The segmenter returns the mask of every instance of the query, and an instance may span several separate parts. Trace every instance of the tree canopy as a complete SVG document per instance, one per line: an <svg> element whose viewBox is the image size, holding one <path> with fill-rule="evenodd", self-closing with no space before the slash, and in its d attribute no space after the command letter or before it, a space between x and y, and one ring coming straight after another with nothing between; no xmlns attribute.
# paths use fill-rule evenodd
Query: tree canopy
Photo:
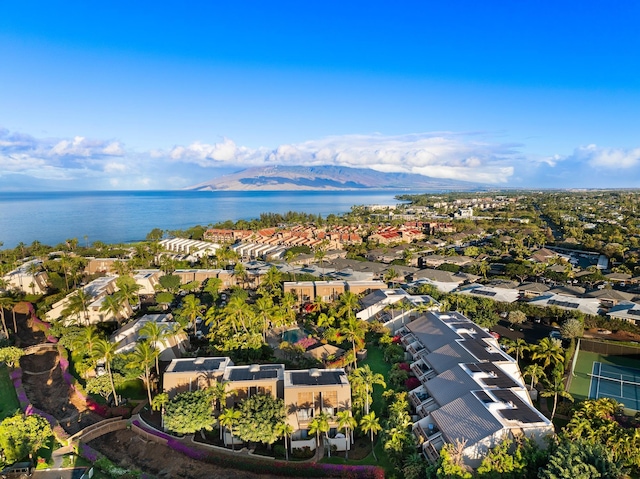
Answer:
<svg viewBox="0 0 640 479"><path fill-rule="evenodd" d="M284 401L267 394L257 394L246 399L241 403L240 408L241 416L234 431L235 434L244 441L249 442L258 442L267 444L271 444L277 440L280 435L278 429L278 425L286 420L286 415Z"/></svg>
<svg viewBox="0 0 640 479"><path fill-rule="evenodd" d="M5 461L9 464L22 460L31 455L44 446L54 436L50 425L47 420L40 416L35 414L29 416L19 413L4 419L0 424L0 448L3 453Z"/></svg>
<svg viewBox="0 0 640 479"><path fill-rule="evenodd" d="M210 396L204 390L198 390L191 392L186 392L179 394L171 401L166 404L164 420L165 427L169 430L179 434L189 434L194 433L203 429L207 430L211 430L216 423L216 420L212 413L211 402Z"/></svg>

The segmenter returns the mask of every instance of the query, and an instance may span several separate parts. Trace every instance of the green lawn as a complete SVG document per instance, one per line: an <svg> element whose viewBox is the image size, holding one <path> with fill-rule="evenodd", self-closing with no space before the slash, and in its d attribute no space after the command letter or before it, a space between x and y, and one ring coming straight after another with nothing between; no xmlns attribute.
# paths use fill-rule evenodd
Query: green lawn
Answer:
<svg viewBox="0 0 640 479"><path fill-rule="evenodd" d="M389 460L378 434L375 444L375 451L378 461L375 460L371 453L363 459L357 461L351 460L347 461L343 458L339 457L324 458L320 462L339 464L362 465L374 465L384 468L387 473L392 473L395 469ZM369 343L367 346L367 359L358 363L358 366L368 365L374 373L380 373L385 377L385 381L388 381L388 376L391 369L391 364L385 362L382 348ZM380 419L383 415L383 408L384 402L382 396L384 389L379 385L374 386L372 409Z"/></svg>
<svg viewBox="0 0 640 479"><path fill-rule="evenodd" d="M129 399L140 400L147 398L147 392L142 380L138 379L134 379L125 382L116 389L118 393L124 397Z"/></svg>
<svg viewBox="0 0 640 479"><path fill-rule="evenodd" d="M8 369L5 364L0 364L0 421L14 414L20 407L14 387L9 375Z"/></svg>
<svg viewBox="0 0 640 479"><path fill-rule="evenodd" d="M367 348L367 359L358 363L358 366L369 365L373 372L382 374L387 382L391 368L391 364L385 362L383 354L383 348L369 344ZM372 407L375 412L377 417L381 417L383 412L383 403L382 394L385 390L379 385L374 385L373 402Z"/></svg>

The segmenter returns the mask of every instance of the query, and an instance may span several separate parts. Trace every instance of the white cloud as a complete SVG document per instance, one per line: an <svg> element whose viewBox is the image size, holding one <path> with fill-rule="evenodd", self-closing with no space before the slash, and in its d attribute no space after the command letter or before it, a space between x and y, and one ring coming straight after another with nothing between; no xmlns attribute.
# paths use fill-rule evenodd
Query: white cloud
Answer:
<svg viewBox="0 0 640 479"><path fill-rule="evenodd" d="M520 150L523 146L493 141L480 134L442 132L388 136L380 134L335 136L292 144L283 144L273 148L247 148L227 138L212 144L201 141L176 146L169 150L156 149L144 152L134 152L116 140L89 139L82 136L70 138L38 138L0 128L0 176L17 175L53 181L65 181L65 186L75 184L77 188L179 188L200 182L220 174L254 166L275 165L332 165L375 169L384 172L416 173L436 178L461 180L489 184L544 187L636 186L640 181L640 148L628 149L605 148L589 145L576 148L570 155L524 155Z"/></svg>
<svg viewBox="0 0 640 479"><path fill-rule="evenodd" d="M203 167L219 166L223 164L242 166L258 166L270 164L287 165L335 165L351 167L370 168L386 172L401 172L423 174L436 177L462 179L482 178L483 182L504 183L514 171L511 164L518 155L513 146L481 142L459 135L448 133L434 134L417 134L397 136L369 135L349 135L332 137L295 144L284 144L270 150L265 148L253 149L238 146L229 139L212 145L196 142L188 146L177 146L165 154L173 160L197 164ZM153 156L162 156L161 152L155 151Z"/></svg>

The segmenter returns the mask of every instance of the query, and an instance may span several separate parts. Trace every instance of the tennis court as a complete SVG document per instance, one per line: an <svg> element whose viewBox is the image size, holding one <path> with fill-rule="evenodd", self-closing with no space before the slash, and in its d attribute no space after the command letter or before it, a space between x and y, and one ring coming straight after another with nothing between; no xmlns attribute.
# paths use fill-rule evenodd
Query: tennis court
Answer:
<svg viewBox="0 0 640 479"><path fill-rule="evenodd" d="M612 365L594 361L591 375L589 399L598 399L603 397L615 399L620 403L624 404L625 408L640 411L640 370L626 367Z"/></svg>

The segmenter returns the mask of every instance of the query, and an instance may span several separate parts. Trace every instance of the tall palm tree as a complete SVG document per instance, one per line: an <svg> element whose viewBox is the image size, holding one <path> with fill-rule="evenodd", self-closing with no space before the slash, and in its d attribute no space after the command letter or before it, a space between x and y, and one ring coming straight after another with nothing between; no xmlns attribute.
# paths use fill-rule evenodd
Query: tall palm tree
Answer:
<svg viewBox="0 0 640 479"><path fill-rule="evenodd" d="M363 433L371 435L370 437L372 448L372 453L376 461L378 460L374 449L374 435L382 429L379 420L376 416L374 411L370 412L370 413L363 416L360 421L360 427Z"/></svg>
<svg viewBox="0 0 640 479"><path fill-rule="evenodd" d="M102 303L100 307L100 312L106 312L107 314L111 314L118 323L120 319L119 316L120 312L123 306L122 299L114 295L108 295L102 299Z"/></svg>
<svg viewBox="0 0 640 479"><path fill-rule="evenodd" d="M207 388L207 393L211 396L212 400L212 409L222 412L225 401L228 395L230 394L227 387L230 381L216 381L215 384Z"/></svg>
<svg viewBox="0 0 640 479"><path fill-rule="evenodd" d="M9 334L5 318L5 307L8 307L13 302L12 298L11 298L7 296L3 296L5 297L0 297L0 317L2 324L4 333L7 338L9 338Z"/></svg>
<svg viewBox="0 0 640 479"><path fill-rule="evenodd" d="M296 321L296 311L295 309L296 299L294 294L290 292L286 292L280 300L280 306L283 319L286 324L294 324Z"/></svg>
<svg viewBox="0 0 640 479"><path fill-rule="evenodd" d="M293 427L285 420L284 420L276 425L276 434L284 438L285 455L285 459L287 462L289 458L288 455L288 444L287 440L293 432Z"/></svg>
<svg viewBox="0 0 640 479"><path fill-rule="evenodd" d="M263 340L266 342L266 333L271 322L276 313L277 309L273 302L272 296L262 296L255 301L254 309L258 318L261 319Z"/></svg>
<svg viewBox="0 0 640 479"><path fill-rule="evenodd" d="M524 352L529 350L530 348L529 344L525 340L521 338L514 339L516 340L505 339L504 343L507 349L506 350L507 353L510 354L514 352L516 353L516 363L518 363L521 356Z"/></svg>
<svg viewBox="0 0 640 479"><path fill-rule="evenodd" d="M231 436L232 450L235 450L235 447L233 437L233 428L234 426L242 416L241 411L236 409L230 408L225 408L221 415L218 418L219 424L224 427L229 429Z"/></svg>
<svg viewBox="0 0 640 479"><path fill-rule="evenodd" d="M543 378L545 374L544 369L541 365L534 363L525 368L523 374L526 378L528 375L531 379L530 387L533 389L537 383L539 379Z"/></svg>
<svg viewBox="0 0 640 479"><path fill-rule="evenodd" d="M267 291L271 294L276 294L281 284L282 280L282 275L280 271L274 266L272 266L261 279L261 286Z"/></svg>
<svg viewBox="0 0 640 479"><path fill-rule="evenodd" d="M545 337L539 341L537 345L530 346L532 353L531 358L534 360L542 360L542 365L546 370L552 363L554 364L563 363L565 358L563 349L560 341L556 339Z"/></svg>
<svg viewBox="0 0 640 479"><path fill-rule="evenodd" d="M352 432L357 426L357 422L355 418L351 415L351 411L347 410L337 412L337 420L338 428L344 430L345 438L346 441L345 458L348 459L348 452L350 448L350 444L352 441Z"/></svg>
<svg viewBox="0 0 640 479"><path fill-rule="evenodd" d="M138 342L132 354L134 360L126 366L134 369L142 365L143 369L143 376L142 378L145 383L147 389L149 404L152 404L151 385L151 368L154 363L157 356L158 352L149 342L146 341L142 342Z"/></svg>
<svg viewBox="0 0 640 479"><path fill-rule="evenodd" d="M111 368L111 364L116 353L119 343L113 343L104 339L98 339L93 345L92 350L92 354L95 358L104 360L106 369L110 379L115 405L118 406L118 399L116 391Z"/></svg>
<svg viewBox="0 0 640 479"><path fill-rule="evenodd" d="M122 276L115 281L119 289L115 295L122 301L123 305L125 301L129 303L129 305L133 306L139 304L139 299L138 292L141 288L141 285L137 284L134 279L128 276Z"/></svg>
<svg viewBox="0 0 640 479"><path fill-rule="evenodd" d="M154 321L147 321L140 329L138 333L139 337L149 342L155 348L159 351L162 345L163 341L173 334L173 330L169 329L166 325L161 325ZM157 374L160 374L159 363L159 359L160 353L158 352L155 359L155 365Z"/></svg>
<svg viewBox="0 0 640 479"><path fill-rule="evenodd" d="M88 312L88 306L93 298L83 289L78 289L76 293L70 296L68 300L67 306L64 308L63 313L65 316L70 315L77 315L77 318L80 319L82 313L86 325L89 321Z"/></svg>
<svg viewBox="0 0 640 479"><path fill-rule="evenodd" d="M341 324L340 331L346 341L350 341L352 345L354 368L357 368L356 346L356 342L360 342L363 341L367 328L364 322L354 317L350 317Z"/></svg>
<svg viewBox="0 0 640 479"><path fill-rule="evenodd" d="M371 369L369 365L364 365L363 367L357 368L353 371L352 375L358 379L358 383L362 384L365 395L365 414L369 414L370 410L370 400L373 390L374 385L380 385L384 388L386 388L386 384L383 375L379 373L374 373Z"/></svg>
<svg viewBox="0 0 640 479"><path fill-rule="evenodd" d="M316 445L319 446L319 438L321 434L325 434L330 431L329 420L329 416L324 412L320 412L309 424L308 433L312 435L316 434ZM330 451L329 454L330 457Z"/></svg>
<svg viewBox="0 0 640 479"><path fill-rule="evenodd" d="M219 278L209 278L204 286L203 291L209 294L212 298L214 304L218 298L219 294L220 287L222 286L222 280Z"/></svg>
<svg viewBox="0 0 640 479"><path fill-rule="evenodd" d="M243 296L234 294L231 297L228 304L223 310L227 315L227 317L231 322L235 332L238 332L238 325L240 325L245 332L249 332L247 324L253 316L253 310L247 303Z"/></svg>
<svg viewBox="0 0 640 479"><path fill-rule="evenodd" d="M350 291L346 291L339 296L339 302L340 306L338 310L338 315L341 317L346 319L355 318L354 310L359 307L359 300L358 296Z"/></svg>
<svg viewBox="0 0 640 479"><path fill-rule="evenodd" d="M545 390L541 392L541 396L546 397L553 397L554 399L553 409L551 415L550 420L553 420L557 407L558 397L562 397L567 399L573 403L573 398L571 394L565 390L565 387L562 376L555 373L551 381L545 381Z"/></svg>
<svg viewBox="0 0 640 479"><path fill-rule="evenodd" d="M184 317L188 318L189 322L193 324L193 334L195 335L197 331L197 325L196 318L202 313L203 307L201 304L200 299L196 298L194 294L189 294L183 299L182 314Z"/></svg>

